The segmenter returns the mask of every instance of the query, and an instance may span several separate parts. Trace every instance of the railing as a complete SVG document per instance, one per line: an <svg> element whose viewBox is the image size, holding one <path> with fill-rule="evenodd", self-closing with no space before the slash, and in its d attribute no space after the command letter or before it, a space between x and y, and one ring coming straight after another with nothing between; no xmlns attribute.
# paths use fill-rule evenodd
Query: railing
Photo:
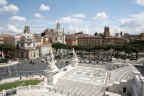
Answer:
<svg viewBox="0 0 144 96"><path fill-rule="evenodd" d="M11 77L10 77L8 73L4 76L2 76L1 80L4 80L5 79L18 77L22 76L23 77L27 75L28 76L29 76L42 75L40 76L44 75L45 75L45 74L44 70L39 70L37 71L21 71L17 72L17 73L15 72L11 72ZM18 73L18 75L19 76L15 75ZM0 74L0 76L1 76L1 75Z"/></svg>

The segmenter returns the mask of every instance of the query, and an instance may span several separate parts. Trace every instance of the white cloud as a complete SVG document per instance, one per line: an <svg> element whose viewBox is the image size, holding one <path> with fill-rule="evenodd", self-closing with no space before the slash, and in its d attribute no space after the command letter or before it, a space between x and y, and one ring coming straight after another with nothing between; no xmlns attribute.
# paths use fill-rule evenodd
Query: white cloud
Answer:
<svg viewBox="0 0 144 96"><path fill-rule="evenodd" d="M80 18L86 18L86 15L82 13L78 13L80 14L74 14L73 17Z"/></svg>
<svg viewBox="0 0 144 96"><path fill-rule="evenodd" d="M128 18L126 18L120 19L121 24L120 25L120 26L125 32L137 34L139 32L144 32L144 24L143 26L144 22L144 12L143 12L136 14L132 15Z"/></svg>
<svg viewBox="0 0 144 96"><path fill-rule="evenodd" d="M66 17L64 17L60 18L61 22L66 23L78 23L82 22L82 19L72 17L68 16Z"/></svg>
<svg viewBox="0 0 144 96"><path fill-rule="evenodd" d="M72 30L75 28L71 25L69 25L69 29Z"/></svg>
<svg viewBox="0 0 144 96"><path fill-rule="evenodd" d="M21 22L26 21L26 19L27 18L18 16L14 16L8 19L12 21Z"/></svg>
<svg viewBox="0 0 144 96"><path fill-rule="evenodd" d="M144 6L144 0L136 0L136 3L142 6Z"/></svg>
<svg viewBox="0 0 144 96"><path fill-rule="evenodd" d="M3 4L7 4L7 0L0 0L0 5Z"/></svg>
<svg viewBox="0 0 144 96"><path fill-rule="evenodd" d="M3 29L3 27L0 27L0 31L4 30Z"/></svg>
<svg viewBox="0 0 144 96"><path fill-rule="evenodd" d="M85 33L89 33L89 30L88 25L85 25L84 30Z"/></svg>
<svg viewBox="0 0 144 96"><path fill-rule="evenodd" d="M43 17L41 14L37 13L35 13L34 16L37 17Z"/></svg>
<svg viewBox="0 0 144 96"><path fill-rule="evenodd" d="M79 32L79 27L77 26L68 25L70 26L66 29L69 34L73 34L74 33Z"/></svg>
<svg viewBox="0 0 144 96"><path fill-rule="evenodd" d="M102 13L97 13L93 18L93 19L98 20L107 20L108 18L107 14L104 12L100 12Z"/></svg>
<svg viewBox="0 0 144 96"><path fill-rule="evenodd" d="M83 32L86 34L92 34L88 32L90 32L89 27L88 25L69 25L68 30L67 28L67 32L72 34L75 33L82 31Z"/></svg>
<svg viewBox="0 0 144 96"><path fill-rule="evenodd" d="M80 30L78 26L75 26L75 32L79 32L79 30Z"/></svg>
<svg viewBox="0 0 144 96"><path fill-rule="evenodd" d="M42 11L46 11L50 10L50 7L43 4L41 4L39 10Z"/></svg>
<svg viewBox="0 0 144 96"><path fill-rule="evenodd" d="M14 25L9 24L7 25L8 31L16 33L21 33L22 31L22 30L15 27Z"/></svg>
<svg viewBox="0 0 144 96"><path fill-rule="evenodd" d="M33 24L32 26L37 27L41 27L46 25L44 24Z"/></svg>
<svg viewBox="0 0 144 96"><path fill-rule="evenodd" d="M19 10L20 9L16 6L12 4L8 5L4 5L3 8L0 8L0 13L9 13L16 14Z"/></svg>

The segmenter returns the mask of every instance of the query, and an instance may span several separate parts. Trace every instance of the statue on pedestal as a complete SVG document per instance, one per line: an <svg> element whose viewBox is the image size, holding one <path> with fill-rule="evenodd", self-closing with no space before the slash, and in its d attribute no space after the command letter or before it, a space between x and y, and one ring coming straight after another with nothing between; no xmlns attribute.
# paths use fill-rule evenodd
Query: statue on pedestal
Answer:
<svg viewBox="0 0 144 96"><path fill-rule="evenodd" d="M73 58L77 58L77 56L73 47Z"/></svg>
<svg viewBox="0 0 144 96"><path fill-rule="evenodd" d="M45 60L47 65L47 69L45 71L47 80L47 84L52 86L55 85L56 81L57 82L59 74L58 75L59 71L56 65L55 66L56 60L54 60L54 57L52 49L49 53L49 55L48 53Z"/></svg>
<svg viewBox="0 0 144 96"><path fill-rule="evenodd" d="M74 49L73 47L73 56L70 61L70 63L71 63L73 67L77 67L78 65L78 61L79 61Z"/></svg>
<svg viewBox="0 0 144 96"><path fill-rule="evenodd" d="M51 53L50 51L46 58L47 68L49 70L58 70L57 66L55 65L56 61L54 60L54 56L52 51L51 49Z"/></svg>

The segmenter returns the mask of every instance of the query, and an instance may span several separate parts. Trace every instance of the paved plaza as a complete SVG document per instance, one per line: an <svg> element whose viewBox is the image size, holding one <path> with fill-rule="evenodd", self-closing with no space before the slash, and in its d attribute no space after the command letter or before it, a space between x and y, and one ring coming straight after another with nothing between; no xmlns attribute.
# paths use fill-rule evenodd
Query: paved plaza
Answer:
<svg viewBox="0 0 144 96"><path fill-rule="evenodd" d="M40 58L29 60L25 59L27 60L19 60L19 63L15 65L7 66L0 66L0 77L3 79L14 77L17 77L17 72L18 74L18 76L33 75L43 75L45 74L44 69L45 71L47 66L45 62L41 62L41 59L45 59L47 57L42 57ZM92 61L90 64L88 60L81 60L84 61L80 64L93 65L101 66L105 65L101 62L97 63L96 61ZM60 69L64 68L64 67L68 64L64 63L64 61L58 60L56 64L56 66ZM9 75L9 68L11 72L10 73ZM85 63L83 62L86 61ZM14 69L16 68L17 70ZM11 73L11 77L10 75Z"/></svg>
<svg viewBox="0 0 144 96"><path fill-rule="evenodd" d="M29 86L18 88L17 89L17 96L102 96L106 93L107 94L112 94L109 96L122 96L124 95L115 94L118 93L115 89L119 90L123 89L119 86L128 86L130 85L125 82L131 82L135 76L135 72L139 71L133 66L126 63L121 62L120 63L118 59L115 63L109 62L93 61L89 62L88 60L82 60L79 62L77 67L73 67L71 66L73 65L64 63L64 59L63 61L58 60L56 64L56 65L59 69L59 77L55 85L51 86L47 85L47 80L45 71L47 67L46 63L41 61L41 59L45 59L45 57L41 58L39 58L31 60L21 60L16 64L10 66L6 66L0 67L1 83L0 81L1 84L18 80L19 80L39 79L44 80L42 85L40 84L36 86L31 86L31 89ZM106 91L108 87L110 87L110 91ZM0 96L4 96L2 95L0 94ZM112 93L115 92L117 92L116 93Z"/></svg>
<svg viewBox="0 0 144 96"><path fill-rule="evenodd" d="M61 78L63 79L75 81L86 83L98 85L101 85L106 83L106 79L108 74L107 70L98 68L86 67L78 67L74 69L63 77Z"/></svg>
<svg viewBox="0 0 144 96"><path fill-rule="evenodd" d="M45 74L44 69L45 71L47 66L45 62L41 62L41 60L42 58L36 58L38 59L28 60L19 60L19 63L15 65L7 66L0 66L0 75L1 79L4 79L14 77L20 76L33 75L43 75ZM57 62L59 63L56 63L57 67L60 69L64 67L66 65L61 63ZM9 68L11 72L10 73L9 75ZM46 57L42 57L44 58ZM16 66L16 70L15 69ZM15 71L17 70L17 72ZM17 74L18 72L18 76Z"/></svg>

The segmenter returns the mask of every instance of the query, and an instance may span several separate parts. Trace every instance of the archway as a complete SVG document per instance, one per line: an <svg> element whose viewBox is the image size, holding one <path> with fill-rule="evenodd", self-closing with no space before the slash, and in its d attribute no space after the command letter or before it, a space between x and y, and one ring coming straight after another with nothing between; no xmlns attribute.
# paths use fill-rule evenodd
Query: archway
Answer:
<svg viewBox="0 0 144 96"><path fill-rule="evenodd" d="M126 87L123 87L123 93L126 93Z"/></svg>

